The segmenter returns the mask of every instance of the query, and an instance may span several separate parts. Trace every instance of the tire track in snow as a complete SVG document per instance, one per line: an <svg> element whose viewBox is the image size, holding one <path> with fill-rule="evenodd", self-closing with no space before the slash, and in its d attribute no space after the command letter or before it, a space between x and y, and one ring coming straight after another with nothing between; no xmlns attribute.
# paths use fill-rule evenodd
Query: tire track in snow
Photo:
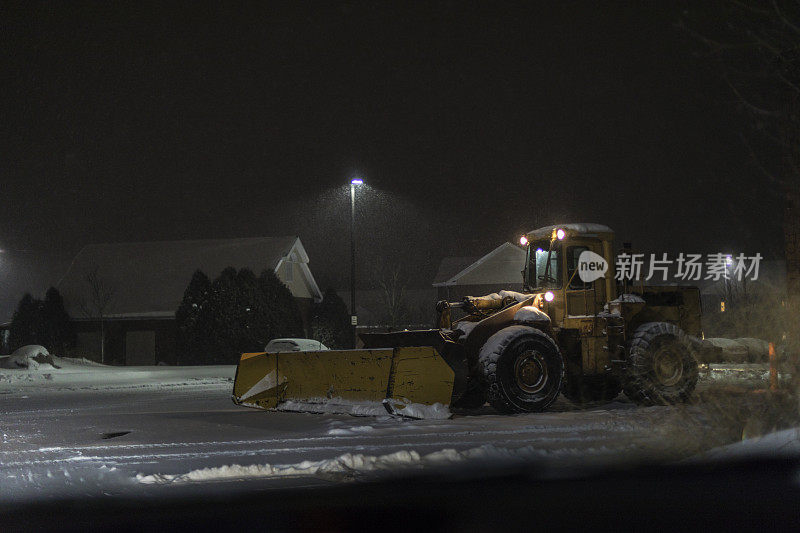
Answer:
<svg viewBox="0 0 800 533"><path fill-rule="evenodd" d="M241 459L244 457L261 458L284 454L323 452L359 452L395 449L444 448L461 448L484 444L501 445L515 444L522 447L548 443L553 444L583 443L589 446L571 448L563 446L551 447L543 447L542 450L573 450L577 453L586 448L603 448L604 442L615 441L619 435L607 435L597 439L587 440L584 436L562 437L541 437L533 439L467 439L456 442L450 440L401 442L382 442L366 445L337 447L329 445L299 447L221 450L210 450L203 452L183 452L150 454L104 455L85 456L80 455L58 458L4 462L1 468L16 468L30 466L38 466L73 465L77 463L94 463L111 464L121 467L155 463L160 464L165 460L187 460L208 459L214 457L229 457ZM611 447L618 451L618 446Z"/></svg>

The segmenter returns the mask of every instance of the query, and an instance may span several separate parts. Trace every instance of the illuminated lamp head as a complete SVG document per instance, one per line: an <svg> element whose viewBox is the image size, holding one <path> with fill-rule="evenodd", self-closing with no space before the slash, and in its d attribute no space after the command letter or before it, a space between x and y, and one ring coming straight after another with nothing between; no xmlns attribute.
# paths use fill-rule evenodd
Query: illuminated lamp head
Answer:
<svg viewBox="0 0 800 533"><path fill-rule="evenodd" d="M551 302L554 300L555 296L553 292L549 291L548 291L544 293L544 298L547 302Z"/></svg>
<svg viewBox="0 0 800 533"><path fill-rule="evenodd" d="M565 238L566 234L565 230L560 228L556 230L556 236L558 240L562 240Z"/></svg>

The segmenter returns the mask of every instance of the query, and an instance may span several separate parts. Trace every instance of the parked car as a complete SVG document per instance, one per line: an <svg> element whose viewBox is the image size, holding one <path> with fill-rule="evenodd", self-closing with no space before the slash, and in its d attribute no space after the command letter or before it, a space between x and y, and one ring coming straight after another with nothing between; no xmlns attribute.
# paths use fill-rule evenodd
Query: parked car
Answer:
<svg viewBox="0 0 800 533"><path fill-rule="evenodd" d="M329 350L329 348L317 340L300 338L280 338L271 340L265 347L264 351L269 353L284 352L309 351L314 351Z"/></svg>

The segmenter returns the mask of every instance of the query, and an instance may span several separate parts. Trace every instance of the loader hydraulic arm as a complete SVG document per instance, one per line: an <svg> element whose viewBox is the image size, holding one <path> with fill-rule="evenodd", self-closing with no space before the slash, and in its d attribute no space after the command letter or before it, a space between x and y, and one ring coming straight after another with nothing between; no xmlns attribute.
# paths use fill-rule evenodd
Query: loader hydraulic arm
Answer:
<svg viewBox="0 0 800 533"><path fill-rule="evenodd" d="M450 329L452 325L451 309L455 308L462 309L468 314L484 318L490 315L495 311L503 309L517 301L511 297L498 298L465 296L461 301L455 302L449 302L442 300L437 303L436 309L439 314L438 328L443 329Z"/></svg>

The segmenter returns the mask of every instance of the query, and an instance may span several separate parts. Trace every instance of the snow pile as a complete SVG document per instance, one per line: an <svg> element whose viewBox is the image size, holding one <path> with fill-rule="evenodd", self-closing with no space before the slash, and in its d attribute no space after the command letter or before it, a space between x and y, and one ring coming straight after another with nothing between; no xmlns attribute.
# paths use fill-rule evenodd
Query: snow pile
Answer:
<svg viewBox="0 0 800 533"><path fill-rule="evenodd" d="M165 366L108 366L83 358L73 358L59 357L48 354L45 348L37 347L24 347L10 356L0 357L0 391L23 390L34 390L38 392L49 390L108 390L138 388L155 389L192 386L230 386L235 374L236 365L190 366L173 367Z"/></svg>
<svg viewBox="0 0 800 533"><path fill-rule="evenodd" d="M768 386L770 369L768 364L709 364L701 368L699 375L700 382L712 383L716 385L728 385L741 386L764 387ZM784 372L780 372L778 376L780 381L787 381L791 376Z"/></svg>
<svg viewBox="0 0 800 533"><path fill-rule="evenodd" d="M516 449L498 448L492 445L485 445L462 451L454 449L445 449L421 456L416 450L403 450L380 456L346 453L335 458L316 461L303 461L299 463L279 465L261 464L241 466L237 464L199 469L182 474L137 474L135 478L141 484L177 484L244 479L308 476L314 476L337 479L352 478L359 474L382 471L394 471L406 469L420 469L428 467L443 467L474 460L516 461L540 458L551 453L530 446Z"/></svg>
<svg viewBox="0 0 800 533"><path fill-rule="evenodd" d="M323 398L310 398L305 401L289 400L277 405L276 410L280 411L313 413L328 414L349 414L355 416L388 416L389 414L385 406L379 402L358 402L336 398L331 399Z"/></svg>
<svg viewBox="0 0 800 533"><path fill-rule="evenodd" d="M550 322L550 317L545 312L534 306L523 306L514 314L514 320L518 322Z"/></svg>
<svg viewBox="0 0 800 533"><path fill-rule="evenodd" d="M88 359L84 357L79 358L65 357L54 357L55 360L60 360L64 363L67 363L71 365L78 366L103 367L106 367L107 365Z"/></svg>
<svg viewBox="0 0 800 533"><path fill-rule="evenodd" d="M370 433L372 433L376 431L373 426L365 425L367 426L355 426L347 428L333 428L328 430L326 434L333 436L341 436L360 435Z"/></svg>
<svg viewBox="0 0 800 533"><path fill-rule="evenodd" d="M722 349L722 360L730 362L749 362L768 361L769 342L763 340L752 338L739 338L735 339L721 338L706 338L705 341L713 346Z"/></svg>
<svg viewBox="0 0 800 533"><path fill-rule="evenodd" d="M384 400L384 404L388 406L388 408L392 414L410 418L421 419L432 419L443 420L451 418L452 415L447 406L440 403L436 403L429 405L403 402L396 400Z"/></svg>
<svg viewBox="0 0 800 533"><path fill-rule="evenodd" d="M28 345L19 348L10 355L0 359L0 368L11 369L20 369L35 370L39 369L46 370L51 370L55 368L59 368L54 361L53 357L43 346L35 345Z"/></svg>
<svg viewBox="0 0 800 533"><path fill-rule="evenodd" d="M478 322L462 321L457 323L454 328L454 331L458 331L462 332L463 336L466 336L477 326Z"/></svg>
<svg viewBox="0 0 800 533"><path fill-rule="evenodd" d="M608 303L620 303L624 302L629 303L645 303L645 300L640 296L636 294L630 293L625 293L620 295L617 299L611 301Z"/></svg>
<svg viewBox="0 0 800 533"><path fill-rule="evenodd" d="M768 434L757 438L748 439L732 444L713 449L699 456L693 457L691 461L725 460L743 458L796 456L800 455L800 428L792 428Z"/></svg>
<svg viewBox="0 0 800 533"><path fill-rule="evenodd" d="M370 401L355 401L338 398L329 399L325 398L311 398L306 401L288 400L275 407L277 411L302 412L329 414L347 414L355 416L386 416L390 414L403 417L419 419L449 419L452 415L447 406L440 403L429 405L420 404L394 399L387 399L382 402Z"/></svg>
<svg viewBox="0 0 800 533"><path fill-rule="evenodd" d="M502 290L496 293L492 293L488 295L483 297L492 300L501 300L507 298L513 299L518 302L522 302L536 296L533 294L525 294L513 291Z"/></svg>

